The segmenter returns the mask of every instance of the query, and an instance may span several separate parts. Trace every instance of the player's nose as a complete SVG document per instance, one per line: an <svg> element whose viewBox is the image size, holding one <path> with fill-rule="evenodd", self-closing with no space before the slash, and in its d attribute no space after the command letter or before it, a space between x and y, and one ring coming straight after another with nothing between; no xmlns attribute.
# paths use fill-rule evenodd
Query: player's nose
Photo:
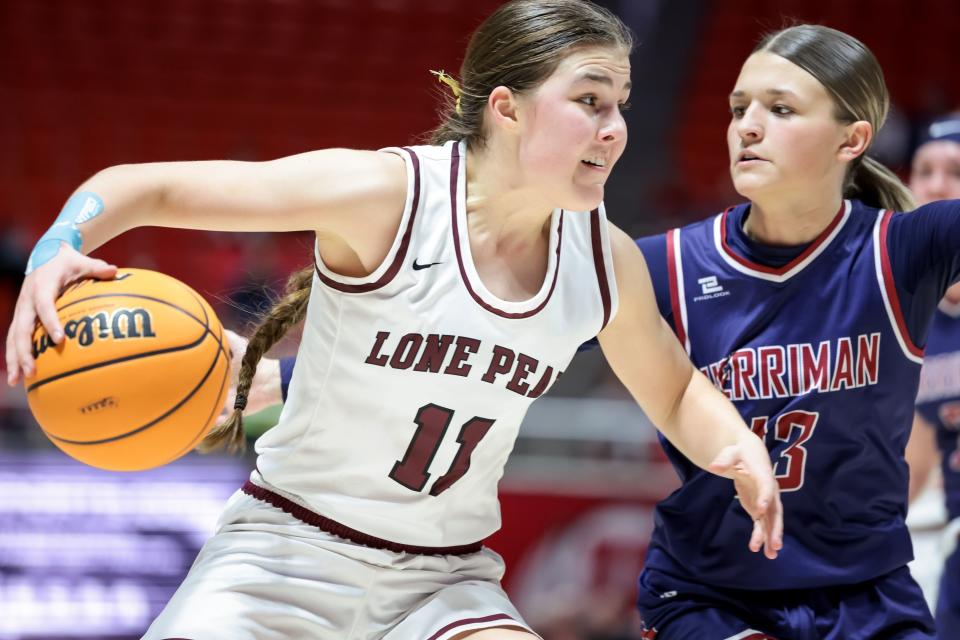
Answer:
<svg viewBox="0 0 960 640"><path fill-rule="evenodd" d="M598 132L599 138L605 142L620 142L625 140L627 135L627 129L625 120L621 112L617 109L612 112L609 117L605 118Z"/></svg>
<svg viewBox="0 0 960 640"><path fill-rule="evenodd" d="M764 131L759 113L755 106L751 104L745 111L740 119L736 121L736 130L741 139L745 141L755 142L762 139Z"/></svg>

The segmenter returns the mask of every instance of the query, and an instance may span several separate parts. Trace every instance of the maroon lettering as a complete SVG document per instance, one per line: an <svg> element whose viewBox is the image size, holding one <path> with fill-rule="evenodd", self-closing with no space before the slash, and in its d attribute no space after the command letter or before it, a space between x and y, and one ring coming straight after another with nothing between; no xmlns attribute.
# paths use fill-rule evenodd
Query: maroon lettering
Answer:
<svg viewBox="0 0 960 640"><path fill-rule="evenodd" d="M733 382L732 389L732 398L735 400L740 400L745 398L754 399L758 397L757 391L754 385L752 378L756 373L755 352L751 349L742 349L731 355L731 361Z"/></svg>
<svg viewBox="0 0 960 640"><path fill-rule="evenodd" d="M465 363L469 358L477 353L481 344L479 340L465 337L457 337L456 346L450 362L444 371L444 374L466 377L472 369L472 365Z"/></svg>
<svg viewBox="0 0 960 640"><path fill-rule="evenodd" d="M424 372L439 373L447 352L453 341L454 336L448 335L429 334L419 360L414 368L415 371Z"/></svg>
<svg viewBox="0 0 960 640"><path fill-rule="evenodd" d="M415 419L417 428L403 458L395 463L389 475L393 480L414 491L422 491L430 477L428 470L434 459L454 414L452 410L433 404L427 404L420 408ZM470 467L472 453L494 424L495 420L479 417L473 417L464 424L457 438L459 446L448 471L435 482L429 493L434 496L440 495L466 474Z"/></svg>
<svg viewBox="0 0 960 640"><path fill-rule="evenodd" d="M380 350L390 334L389 332L381 331L377 333L375 341L370 353L365 361L366 363L382 367L386 365L388 359L386 355L380 354Z"/></svg>
<svg viewBox="0 0 960 640"><path fill-rule="evenodd" d="M525 354L520 353L517 359L517 365L513 376L506 388L520 395L524 395L530 390L530 385L524 380L527 376L536 371L539 364L537 360Z"/></svg>
<svg viewBox="0 0 960 640"><path fill-rule="evenodd" d="M481 380L488 383L493 383L498 375L509 373L512 369L514 361L516 357L513 351L505 347L498 345L494 345L493 354L490 364L486 373L482 376Z"/></svg>
<svg viewBox="0 0 960 640"><path fill-rule="evenodd" d="M783 380L783 375L786 367L784 349L779 346L759 347L757 354L760 368L759 382L760 386L760 394L761 398L784 397L788 395Z"/></svg>
<svg viewBox="0 0 960 640"><path fill-rule="evenodd" d="M437 497L465 475L470 467L471 457L474 450L487 433L494 423L494 420L484 418L474 417L464 425L456 441L461 445L448 472L438 479L431 489L430 494Z"/></svg>
<svg viewBox="0 0 960 640"><path fill-rule="evenodd" d="M830 350L830 345L828 341L823 341L819 345L815 356L811 344L805 343L801 344L801 365L802 373L801 378L803 393L814 390L825 392L830 390L829 370Z"/></svg>
<svg viewBox="0 0 960 640"><path fill-rule="evenodd" d="M812 437L819 417L819 413L800 410L794 410L778 417L775 428L775 439L788 443L796 430L800 431L799 436L781 452L781 456L775 466L775 473L781 492L795 491L801 488L804 484L807 449L802 445ZM786 468L781 470L785 464Z"/></svg>
<svg viewBox="0 0 960 640"><path fill-rule="evenodd" d="M727 368L730 359L726 358L709 366L710 370L716 386L729 398L731 398L731 391L726 384L729 380L729 372Z"/></svg>
<svg viewBox="0 0 960 640"><path fill-rule="evenodd" d="M789 366L789 375L790 395L797 396L801 394L802 390L799 373L799 345L795 344L791 344L787 347Z"/></svg>
<svg viewBox="0 0 960 640"><path fill-rule="evenodd" d="M879 377L879 365L881 333L841 337L816 344L800 343L741 348L725 358L700 369L731 400L799 396L815 392L828 392L877 384Z"/></svg>
<svg viewBox="0 0 960 640"><path fill-rule="evenodd" d="M439 448L441 440L453 416L453 412L437 405L427 404L420 408L414 421L418 426L403 458L395 463L389 475L393 480L414 491L422 491L429 478L427 471Z"/></svg>
<svg viewBox="0 0 960 640"><path fill-rule="evenodd" d="M399 341L390 362L390 366L395 369L406 369L412 366L421 345L423 341L423 337L417 333L411 333L403 336Z"/></svg>
<svg viewBox="0 0 960 640"><path fill-rule="evenodd" d="M852 345L851 340L847 337L843 337L838 339L837 355L833 380L830 388L835 391L845 388L855 388L853 362Z"/></svg>
<svg viewBox="0 0 960 640"><path fill-rule="evenodd" d="M865 386L869 384L876 384L878 380L879 349L880 337L880 333L873 333L868 336L864 335L858 336L857 371L857 382L858 386Z"/></svg>
<svg viewBox="0 0 960 640"><path fill-rule="evenodd" d="M553 374L554 370L552 366L548 366L539 380L527 396L534 399L539 397L548 389L552 382Z"/></svg>
<svg viewBox="0 0 960 640"><path fill-rule="evenodd" d="M820 414L799 410L794 410L778 416L773 429L773 435L776 440L789 443L774 461L773 459L775 476L782 492L795 491L802 487L804 482L807 451L804 445L813 435ZM751 429L760 439L765 439L769 426L769 419L766 415L752 418Z"/></svg>

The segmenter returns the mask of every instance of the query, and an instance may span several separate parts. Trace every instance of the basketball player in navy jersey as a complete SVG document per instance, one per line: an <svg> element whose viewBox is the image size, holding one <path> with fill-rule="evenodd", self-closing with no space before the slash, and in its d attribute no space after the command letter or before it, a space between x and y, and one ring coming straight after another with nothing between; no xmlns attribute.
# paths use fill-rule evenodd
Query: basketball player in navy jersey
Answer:
<svg viewBox="0 0 960 640"><path fill-rule="evenodd" d="M960 285L952 285L941 301L930 325L925 346L925 359L921 374L913 429L907 449L907 460L911 466L910 492L911 502L925 485L932 468L940 461L948 522L942 541L944 562L940 580L935 615L938 639L943 640L960 638L960 553L957 542L960 531ZM915 152L911 167L910 188L920 205L939 200L960 198L960 115L931 123L926 132L925 139Z"/></svg>
<svg viewBox="0 0 960 640"><path fill-rule="evenodd" d="M553 383L582 343L597 334L612 368L675 446L698 465L734 479L728 495L741 497L738 518L749 524L740 545L774 559L782 543L780 501L768 454L728 401L694 368L658 313L643 258L630 238L605 222L603 186L627 139L621 109L628 96L631 35L614 15L583 0L516 0L503 5L477 29L466 52L458 98L430 145L369 151L324 150L264 163L222 162L131 165L107 169L84 183L33 252L7 341L8 382L32 375L31 334L38 318L56 343L64 339L54 302L59 287L79 276L112 277L115 268L83 255L131 227L147 225L245 231L314 229L317 236L315 263L294 277L288 295L269 313L246 348L234 417L204 441L209 448L243 439L241 413L257 359L293 324L306 317L299 357L280 423L257 442L257 468L229 505L184 582L144 638L351 639L505 640L535 637L501 589L502 561L481 542L500 526L496 487L526 408Z"/></svg>
<svg viewBox="0 0 960 640"><path fill-rule="evenodd" d="M906 567L913 554L905 522L908 472L903 453L909 435L927 331L938 301L960 272L960 202L930 203L908 215L893 212L914 209L909 193L896 177L864 155L887 113L888 97L881 70L870 51L856 39L825 27L801 25L766 36L745 63L730 95L729 160L735 189L748 200L701 222L638 242L649 264L660 309L694 362L735 404L769 448L782 492L788 526L784 550L776 565L759 565L731 543L748 527L735 513L735 497L665 441L663 445L682 479L682 487L658 505L655 529L640 582L639 608L649 639L933 639L933 621L921 592ZM707 525L690 528L695 519Z"/></svg>

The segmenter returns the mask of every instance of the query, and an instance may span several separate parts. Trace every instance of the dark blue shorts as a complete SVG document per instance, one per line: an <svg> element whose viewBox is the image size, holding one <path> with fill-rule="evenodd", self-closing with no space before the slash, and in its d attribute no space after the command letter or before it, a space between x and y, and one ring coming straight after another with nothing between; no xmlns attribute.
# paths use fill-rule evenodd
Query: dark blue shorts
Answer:
<svg viewBox="0 0 960 640"><path fill-rule="evenodd" d="M956 549L948 558L944 566L940 584L936 613L937 639L942 640L955 640L960 639L960 549Z"/></svg>
<svg viewBox="0 0 960 640"><path fill-rule="evenodd" d="M890 573L865 583L820 588L776 591L750 591L712 587L678 578L647 568L640 576L638 606L645 630L644 638L662 640L930 640L936 639L933 620L921 591L905 566Z"/></svg>

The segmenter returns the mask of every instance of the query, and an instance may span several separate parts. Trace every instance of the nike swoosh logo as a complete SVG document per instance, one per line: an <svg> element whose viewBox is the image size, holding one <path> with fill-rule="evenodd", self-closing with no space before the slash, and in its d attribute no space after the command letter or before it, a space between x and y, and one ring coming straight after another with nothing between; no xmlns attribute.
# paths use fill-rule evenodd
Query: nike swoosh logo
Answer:
<svg viewBox="0 0 960 640"><path fill-rule="evenodd" d="M412 266L414 270L420 270L428 268L443 263L441 262L435 262L424 264L418 264L415 258Z"/></svg>

